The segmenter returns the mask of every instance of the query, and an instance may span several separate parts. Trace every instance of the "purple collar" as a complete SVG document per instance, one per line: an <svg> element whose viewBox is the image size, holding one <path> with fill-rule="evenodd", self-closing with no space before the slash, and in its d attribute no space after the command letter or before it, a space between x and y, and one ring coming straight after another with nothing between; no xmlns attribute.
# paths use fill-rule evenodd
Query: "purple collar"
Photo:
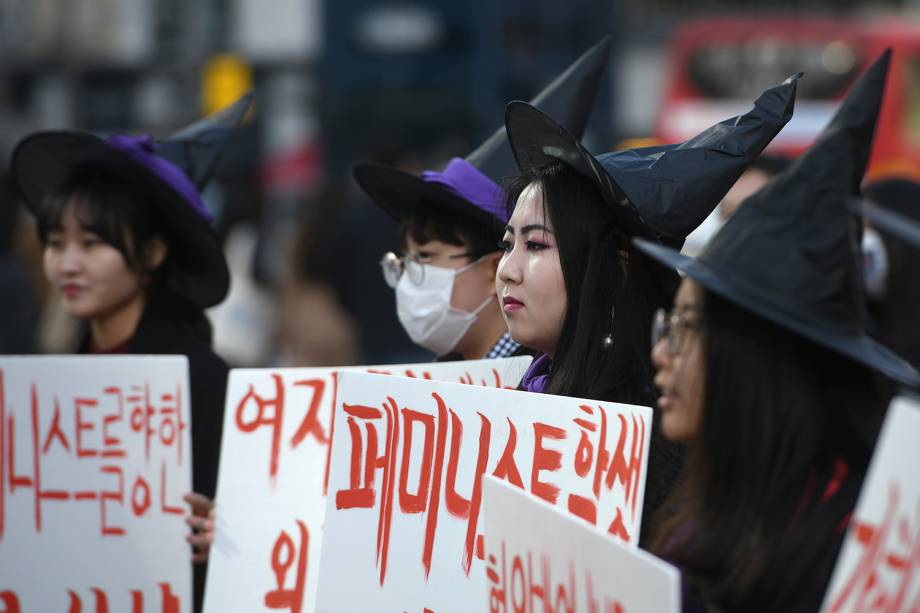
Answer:
<svg viewBox="0 0 920 613"><path fill-rule="evenodd" d="M114 135L104 140L105 144L126 154L135 162L144 167L178 194L191 209L209 223L214 219L207 210L199 192L186 174L175 164L156 154L156 144L151 136L146 134L140 136Z"/></svg>
<svg viewBox="0 0 920 613"><path fill-rule="evenodd" d="M470 163L464 159L455 157L450 160L443 172L429 171L422 171L421 176L422 180L444 186L479 208L507 224L508 219L505 207L505 194L495 182Z"/></svg>
<svg viewBox="0 0 920 613"><path fill-rule="evenodd" d="M539 393L544 393L549 381L550 371L552 364L551 358L548 355L544 354L535 359L525 373L521 381L521 386L524 391Z"/></svg>

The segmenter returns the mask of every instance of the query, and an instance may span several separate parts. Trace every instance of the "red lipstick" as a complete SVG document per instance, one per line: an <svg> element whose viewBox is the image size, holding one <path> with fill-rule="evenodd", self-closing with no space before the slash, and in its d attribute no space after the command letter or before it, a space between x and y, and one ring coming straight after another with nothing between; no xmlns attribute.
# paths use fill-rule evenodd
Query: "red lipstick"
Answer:
<svg viewBox="0 0 920 613"><path fill-rule="evenodd" d="M514 298L509 296L505 296L502 300L504 312L509 313L513 312L520 309L524 307L524 303Z"/></svg>
<svg viewBox="0 0 920 613"><path fill-rule="evenodd" d="M81 287L75 284L66 284L61 287L61 291L64 296L70 299L76 298L81 291Z"/></svg>

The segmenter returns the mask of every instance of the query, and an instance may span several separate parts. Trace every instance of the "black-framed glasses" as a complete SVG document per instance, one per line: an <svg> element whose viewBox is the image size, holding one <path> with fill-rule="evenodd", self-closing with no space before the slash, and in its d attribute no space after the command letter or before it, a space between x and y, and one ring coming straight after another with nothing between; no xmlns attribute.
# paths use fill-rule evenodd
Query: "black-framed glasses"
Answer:
<svg viewBox="0 0 920 613"><path fill-rule="evenodd" d="M670 355L676 355L683 350L688 336L687 332L691 330L699 330L701 326L700 322L690 320L685 312L669 312L661 308L656 310L652 324L651 339L652 347L656 346L661 340L667 338L667 348ZM695 312L694 308L684 309Z"/></svg>
<svg viewBox="0 0 920 613"><path fill-rule="evenodd" d="M424 282L426 265L431 265L427 262L422 262L420 254L411 254L401 257L393 252L387 252L379 262L384 279L389 287L395 288L404 273L408 274L409 280L416 285L420 285ZM438 256L442 259L451 260L455 259L480 257L485 254L473 252L467 252L458 254Z"/></svg>

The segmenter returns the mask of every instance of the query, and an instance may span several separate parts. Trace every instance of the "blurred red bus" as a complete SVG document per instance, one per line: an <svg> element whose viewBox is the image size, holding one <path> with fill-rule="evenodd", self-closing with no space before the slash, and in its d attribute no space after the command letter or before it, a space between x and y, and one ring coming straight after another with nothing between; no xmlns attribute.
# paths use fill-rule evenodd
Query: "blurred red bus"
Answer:
<svg viewBox="0 0 920 613"><path fill-rule="evenodd" d="M796 155L809 145L826 124L855 79L889 45L894 51L882 112L877 125L874 149L867 178L900 175L920 179L920 22L895 19L853 20L805 17L747 17L699 19L685 23L675 33L668 48L665 93L656 124L656 137L667 143L683 140L716 122L749 109L752 100L766 88L799 71L806 73L799 85L794 117L768 148L770 152Z"/></svg>

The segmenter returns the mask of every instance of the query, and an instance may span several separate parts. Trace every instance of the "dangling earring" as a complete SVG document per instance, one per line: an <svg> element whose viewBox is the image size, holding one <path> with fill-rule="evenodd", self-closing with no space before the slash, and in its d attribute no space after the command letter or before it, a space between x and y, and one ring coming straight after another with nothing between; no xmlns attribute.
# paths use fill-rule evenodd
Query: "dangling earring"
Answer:
<svg viewBox="0 0 920 613"><path fill-rule="evenodd" d="M615 308L612 308L611 313L611 329L609 333L603 337L602 341L603 349L608 350L613 346L614 342L613 335L613 322L615 315Z"/></svg>

